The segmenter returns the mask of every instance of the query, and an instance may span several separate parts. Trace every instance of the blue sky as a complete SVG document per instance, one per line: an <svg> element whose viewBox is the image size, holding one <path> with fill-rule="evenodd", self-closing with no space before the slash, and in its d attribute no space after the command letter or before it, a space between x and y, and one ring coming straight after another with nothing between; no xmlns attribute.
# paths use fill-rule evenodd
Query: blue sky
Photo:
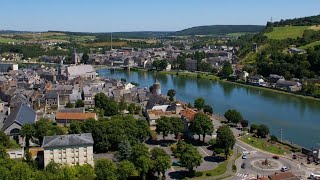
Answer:
<svg viewBox="0 0 320 180"><path fill-rule="evenodd" d="M275 20L297 17L301 17L320 14L320 0L1 0L0 7L0 29L41 31L52 30L94 32L140 31L145 30L172 31L200 25L233 24L250 24L265 25L271 17Z"/></svg>

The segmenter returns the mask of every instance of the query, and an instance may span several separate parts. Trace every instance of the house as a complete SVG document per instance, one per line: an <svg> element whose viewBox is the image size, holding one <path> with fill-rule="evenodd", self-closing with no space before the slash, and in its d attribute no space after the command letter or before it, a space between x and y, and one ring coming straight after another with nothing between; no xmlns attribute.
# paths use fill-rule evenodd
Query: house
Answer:
<svg viewBox="0 0 320 180"><path fill-rule="evenodd" d="M20 102L10 106L8 110L8 117L5 119L1 130L6 134L13 137L16 141L23 143L23 141L20 137L20 131L22 126L26 124L32 124L36 122L37 117L36 113L33 108L32 108L26 104L21 102Z"/></svg>
<svg viewBox="0 0 320 180"><path fill-rule="evenodd" d="M6 151L9 156L10 159L22 159L24 156L24 148L19 148L15 149L7 149Z"/></svg>
<svg viewBox="0 0 320 180"><path fill-rule="evenodd" d="M186 59L186 70L189 71L197 71L197 60L194 60L190 58Z"/></svg>
<svg viewBox="0 0 320 180"><path fill-rule="evenodd" d="M0 63L0 72L9 72L11 70L16 70L14 71L18 70L18 64L10 63Z"/></svg>
<svg viewBox="0 0 320 180"><path fill-rule="evenodd" d="M44 149L44 165L45 167L52 161L56 163L63 164L67 164L72 166L77 164L81 165L86 164L94 165L93 154L93 146L94 142L91 133L86 133L82 134L59 135L53 136L45 136L43 142L42 148Z"/></svg>
<svg viewBox="0 0 320 180"><path fill-rule="evenodd" d="M281 79L279 80L278 80L276 84L276 88L286 90L289 92L296 92L301 91L302 87L302 84L298 82L292 81L288 81Z"/></svg>
<svg viewBox="0 0 320 180"><path fill-rule="evenodd" d="M259 86L265 86L265 82L262 75L256 75L249 77L248 82L251 84Z"/></svg>
<svg viewBox="0 0 320 180"><path fill-rule="evenodd" d="M298 180L300 179L291 172L281 172L280 173L276 173L273 175L271 175L268 177L272 180Z"/></svg>
<svg viewBox="0 0 320 180"><path fill-rule="evenodd" d="M277 81L282 80L284 80L284 77L276 74L270 74L268 79L270 83L277 83Z"/></svg>
<svg viewBox="0 0 320 180"><path fill-rule="evenodd" d="M289 47L289 52L292 54L302 54L306 53L306 51L301 49L299 49L295 47L291 47L290 49Z"/></svg>
<svg viewBox="0 0 320 180"><path fill-rule="evenodd" d="M69 125L71 122L76 121L84 121L89 119L93 119L97 120L97 116L96 113L92 113L74 112L57 112L56 115L55 119L58 124L63 125Z"/></svg>

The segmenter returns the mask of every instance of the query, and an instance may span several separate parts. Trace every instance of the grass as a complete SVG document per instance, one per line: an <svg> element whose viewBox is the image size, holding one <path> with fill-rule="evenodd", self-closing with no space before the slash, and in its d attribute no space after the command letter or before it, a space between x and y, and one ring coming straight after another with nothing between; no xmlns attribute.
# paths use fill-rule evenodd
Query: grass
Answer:
<svg viewBox="0 0 320 180"><path fill-rule="evenodd" d="M0 37L0 43L4 43L13 42L20 42L21 40L10 38Z"/></svg>
<svg viewBox="0 0 320 180"><path fill-rule="evenodd" d="M302 36L305 30L309 29L311 27L309 26L286 26L284 27L274 27L272 32L267 33L265 34L269 39L282 40L286 39L291 38L295 39Z"/></svg>
<svg viewBox="0 0 320 180"><path fill-rule="evenodd" d="M99 47L110 46L111 44L111 42L96 42L92 43L84 43L81 45L88 47ZM117 46L126 46L127 44L127 42L112 42L112 44L114 47Z"/></svg>
<svg viewBox="0 0 320 180"><path fill-rule="evenodd" d="M299 48L303 49L314 48L316 46L320 45L320 41L317 41L313 42L309 44L299 47Z"/></svg>
<svg viewBox="0 0 320 180"><path fill-rule="evenodd" d="M279 147L272 144L268 142L263 139L258 138L250 136L245 136L241 138L242 141L256 148L269 152L274 154L283 155L287 153L288 152L283 149L279 148Z"/></svg>
<svg viewBox="0 0 320 180"><path fill-rule="evenodd" d="M239 37L243 35L249 34L250 33L242 32L238 32L236 33L232 33L226 34L226 36L237 37Z"/></svg>
<svg viewBox="0 0 320 180"><path fill-rule="evenodd" d="M219 80L219 77L216 76L212 74L203 72L199 73L193 72L178 72L178 73L177 75L177 71L161 71L157 73L164 74L169 74L182 76L201 79L215 80Z"/></svg>

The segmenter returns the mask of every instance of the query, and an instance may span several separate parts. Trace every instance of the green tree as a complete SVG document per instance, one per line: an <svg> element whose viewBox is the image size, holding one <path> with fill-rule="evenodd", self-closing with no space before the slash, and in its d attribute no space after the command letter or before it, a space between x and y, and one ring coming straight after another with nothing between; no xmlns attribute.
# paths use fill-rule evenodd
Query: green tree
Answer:
<svg viewBox="0 0 320 180"><path fill-rule="evenodd" d="M70 127L69 125L68 133L71 134L78 134L82 133L82 123L77 121L75 122L71 122Z"/></svg>
<svg viewBox="0 0 320 180"><path fill-rule="evenodd" d="M146 176L149 171L153 168L153 162L149 156L143 156L145 155L141 156L137 159L136 163L136 167L137 169L140 173L141 178L144 180L146 179Z"/></svg>
<svg viewBox="0 0 320 180"><path fill-rule="evenodd" d="M134 103L130 103L128 107L128 110L131 115L133 115L135 112L136 107Z"/></svg>
<svg viewBox="0 0 320 180"><path fill-rule="evenodd" d="M221 71L222 75L226 77L232 75L233 73L233 69L230 63L225 63Z"/></svg>
<svg viewBox="0 0 320 180"><path fill-rule="evenodd" d="M132 153L132 149L131 145L129 141L125 139L126 140L124 140L119 144L119 148L117 149L119 149L116 155L116 156L119 161L126 160L130 160L131 158Z"/></svg>
<svg viewBox="0 0 320 180"><path fill-rule="evenodd" d="M137 139L142 142L143 141L145 141L149 136L150 138L150 129L148 125L148 122L146 120L142 119L138 119L137 121L136 119L137 131Z"/></svg>
<svg viewBox="0 0 320 180"><path fill-rule="evenodd" d="M251 134L252 133L256 133L258 129L258 125L256 124L251 124L250 129Z"/></svg>
<svg viewBox="0 0 320 180"><path fill-rule="evenodd" d="M213 130L213 125L211 120L210 119L206 114L202 113L197 113L194 117L194 118L190 125L190 130L194 133L198 135L199 135L199 141L200 139L200 135L204 136L203 137L203 142L205 142L205 137L206 135L210 135L212 134L214 129Z"/></svg>
<svg viewBox="0 0 320 180"><path fill-rule="evenodd" d="M240 122L242 127L244 128L248 127L249 123L248 120L246 120L242 119L241 122Z"/></svg>
<svg viewBox="0 0 320 180"><path fill-rule="evenodd" d="M86 64L88 63L89 57L87 53L84 53L82 56L81 63Z"/></svg>
<svg viewBox="0 0 320 180"><path fill-rule="evenodd" d="M269 133L269 130L268 126L267 126L263 124L262 124L258 126L257 132L257 136L259 137L266 138L266 137Z"/></svg>
<svg viewBox="0 0 320 180"><path fill-rule="evenodd" d="M168 135L172 129L172 124L171 126L170 118L163 116L159 119L155 121L157 122L156 126L156 131L159 135L161 132L164 140L165 140L165 137L168 136Z"/></svg>
<svg viewBox="0 0 320 180"><path fill-rule="evenodd" d="M35 131L37 130L35 130L33 125L31 124L26 124L22 126L20 133L24 138L25 136L25 141L27 149L28 148L30 144L29 145L30 141L35 134Z"/></svg>
<svg viewBox="0 0 320 180"><path fill-rule="evenodd" d="M52 127L52 125L50 121L46 119L41 119L34 124L35 130L35 137L39 139L40 146L41 145L42 145L43 140L44 136L48 135L48 134L50 131Z"/></svg>
<svg viewBox="0 0 320 180"><path fill-rule="evenodd" d="M166 176L165 175L165 171L171 167L171 162L170 157L163 149L156 147L151 150L151 157L153 161L154 165L154 171L158 173L158 175L162 174L162 177Z"/></svg>
<svg viewBox="0 0 320 180"><path fill-rule="evenodd" d="M68 108L74 108L74 105L70 102L68 102L65 107Z"/></svg>
<svg viewBox="0 0 320 180"><path fill-rule="evenodd" d="M116 180L118 179L117 172L117 165L116 167L115 163L108 159L100 159L96 161L95 166L95 170L96 176L98 180Z"/></svg>
<svg viewBox="0 0 320 180"><path fill-rule="evenodd" d="M124 180L128 179L129 177L134 175L136 171L135 167L133 163L127 160L123 160L125 161L121 161L118 166L118 171L119 179Z"/></svg>
<svg viewBox="0 0 320 180"><path fill-rule="evenodd" d="M182 118L175 117L171 117L170 120L171 125L171 129L170 132L176 136L180 135L181 134L185 131L185 125L181 119Z"/></svg>
<svg viewBox="0 0 320 180"><path fill-rule="evenodd" d="M205 105L203 110L204 110L205 113L209 113L211 116L213 113L213 108L209 105Z"/></svg>
<svg viewBox="0 0 320 180"><path fill-rule="evenodd" d="M133 146L132 147L131 162L134 162L136 167L137 166L137 162L136 164L138 158L142 156L146 156L149 157L150 155L150 153L148 147L144 144L142 143L138 143Z"/></svg>
<svg viewBox="0 0 320 180"><path fill-rule="evenodd" d="M1 146L0 147L0 159L5 159L9 158L9 154L7 152L5 147Z"/></svg>
<svg viewBox="0 0 320 180"><path fill-rule="evenodd" d="M199 110L203 109L205 105L205 100L202 98L200 97L196 99L194 103L194 107L198 109Z"/></svg>
<svg viewBox="0 0 320 180"><path fill-rule="evenodd" d="M92 179L96 178L95 177L95 171L93 167L91 165L87 164L82 164L84 165L79 166L81 165L75 165L74 168L75 169L77 178L81 180Z"/></svg>
<svg viewBox="0 0 320 180"><path fill-rule="evenodd" d="M29 165L23 162L18 162L12 167L11 172L11 179L24 180L28 180L32 178L32 171Z"/></svg>
<svg viewBox="0 0 320 180"><path fill-rule="evenodd" d="M0 131L0 146L2 146L6 148L10 148L10 140L9 136L8 136L2 131Z"/></svg>
<svg viewBox="0 0 320 180"><path fill-rule="evenodd" d="M168 96L170 101L174 101L174 98L176 94L176 91L174 89L170 89L169 91L168 89L167 96Z"/></svg>
<svg viewBox="0 0 320 180"><path fill-rule="evenodd" d="M185 146L183 152L181 152L180 157L180 161L182 166L188 169L190 173L192 173L194 168L195 167L199 167L203 160L202 157L197 149L193 146L189 144L185 144Z"/></svg>
<svg viewBox="0 0 320 180"><path fill-rule="evenodd" d="M231 109L231 110L226 111L224 115L225 117L228 121L228 122L232 122L232 123L236 124L242 121L243 119L243 118L240 112L236 111L238 110Z"/></svg>
<svg viewBox="0 0 320 180"><path fill-rule="evenodd" d="M84 107L84 103L83 100L78 99L75 104L76 109L77 108Z"/></svg>
<svg viewBox="0 0 320 180"><path fill-rule="evenodd" d="M219 147L220 148L224 149L224 152L227 160L229 153L229 149L233 147L236 141L235 137L233 133L230 128L226 125L222 126L220 126L217 130L217 137L216 142Z"/></svg>

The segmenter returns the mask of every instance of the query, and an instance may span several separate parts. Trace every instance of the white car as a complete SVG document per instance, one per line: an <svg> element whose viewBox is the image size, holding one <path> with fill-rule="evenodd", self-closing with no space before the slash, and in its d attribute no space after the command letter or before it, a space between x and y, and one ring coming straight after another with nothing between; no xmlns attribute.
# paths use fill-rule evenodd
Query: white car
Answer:
<svg viewBox="0 0 320 180"><path fill-rule="evenodd" d="M243 154L242 159L247 159L247 155L245 154Z"/></svg>
<svg viewBox="0 0 320 180"><path fill-rule="evenodd" d="M281 168L281 171L284 172L289 171L289 168L285 166Z"/></svg>

